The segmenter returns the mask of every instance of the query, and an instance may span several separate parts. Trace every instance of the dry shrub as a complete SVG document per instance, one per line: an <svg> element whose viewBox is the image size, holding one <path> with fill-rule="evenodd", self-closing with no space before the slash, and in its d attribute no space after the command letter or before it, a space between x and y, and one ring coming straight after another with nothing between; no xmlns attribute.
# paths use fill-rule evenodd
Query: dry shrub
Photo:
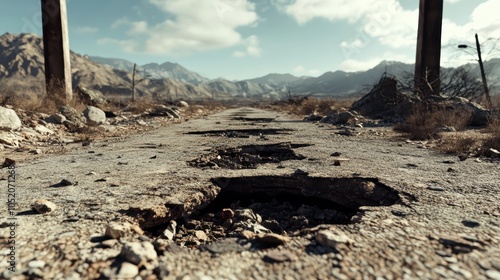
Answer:
<svg viewBox="0 0 500 280"><path fill-rule="evenodd" d="M480 148L482 141L481 141L475 137L471 136L455 134L454 136L445 138L438 147L439 150L446 153L469 153Z"/></svg>
<svg viewBox="0 0 500 280"><path fill-rule="evenodd" d="M471 117L471 112L466 112L454 110L438 109L431 109L421 105L415 106L411 113L406 118L404 122L395 126L393 130L405 133L411 140L424 140L439 137L437 133L439 129L445 126L453 127L457 130L463 130L468 124Z"/></svg>
<svg viewBox="0 0 500 280"><path fill-rule="evenodd" d="M323 98L311 98L311 97L305 100L300 104L289 104L284 105L284 110L293 114L300 115L308 115L315 114L324 116L329 114L333 110L341 110L350 108L352 104L356 100L344 98L343 99Z"/></svg>
<svg viewBox="0 0 500 280"><path fill-rule="evenodd" d="M496 94L491 96L492 108L495 108L500 109L500 94Z"/></svg>
<svg viewBox="0 0 500 280"><path fill-rule="evenodd" d="M491 119L487 128L486 131L490 133L492 135L485 142L484 146L488 149L491 148L495 149L500 151L500 118L496 117Z"/></svg>

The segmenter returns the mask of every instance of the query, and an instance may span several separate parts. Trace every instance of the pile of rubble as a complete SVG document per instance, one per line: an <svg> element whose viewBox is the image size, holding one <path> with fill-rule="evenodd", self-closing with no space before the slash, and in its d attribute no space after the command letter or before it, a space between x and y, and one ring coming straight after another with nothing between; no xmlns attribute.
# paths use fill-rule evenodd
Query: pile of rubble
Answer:
<svg viewBox="0 0 500 280"><path fill-rule="evenodd" d="M500 110L496 109L485 109L480 105L460 97L430 96L422 98L410 93L401 92L397 87L397 80L390 77L382 77L369 93L357 101L353 103L349 110L341 112L333 110L326 116L322 116L312 115L305 118L306 121L318 121L324 123L330 123L338 125L353 125L368 124L372 125L381 123L392 124L403 121L412 111L417 106L422 106L426 108L446 110L450 112L459 112L470 113L472 117L469 125L474 126L487 126L489 119L493 116L500 117Z"/></svg>

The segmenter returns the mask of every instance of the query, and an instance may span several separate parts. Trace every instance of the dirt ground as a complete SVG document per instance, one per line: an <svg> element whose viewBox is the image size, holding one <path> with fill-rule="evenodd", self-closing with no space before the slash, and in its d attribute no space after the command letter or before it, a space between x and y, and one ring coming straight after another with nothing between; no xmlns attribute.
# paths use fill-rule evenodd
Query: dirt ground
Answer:
<svg viewBox="0 0 500 280"><path fill-rule="evenodd" d="M6 205L0 213L0 278L25 279L94 279L98 278L133 279L500 279L500 161L490 159L469 159L462 161L455 155L444 155L427 148L425 143L396 139L390 127L357 127L351 136L342 135L343 128L327 124L307 123L285 114L253 108L229 109L204 118L155 129L132 136L91 141L90 145L68 144L61 155L38 155L17 159L15 153L0 152L1 157L17 160L15 167L1 169L2 201L7 201L9 171L15 174L15 207L11 213ZM118 240L104 237L107 225L133 223ZM46 214L38 214L31 208L36 199L47 199L57 207ZM130 248L136 245L155 249L144 254Z"/></svg>

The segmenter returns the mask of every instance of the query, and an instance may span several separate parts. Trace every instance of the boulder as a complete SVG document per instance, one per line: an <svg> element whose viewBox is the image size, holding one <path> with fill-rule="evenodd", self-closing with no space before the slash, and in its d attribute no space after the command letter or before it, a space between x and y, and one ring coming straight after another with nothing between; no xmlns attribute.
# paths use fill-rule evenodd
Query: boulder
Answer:
<svg viewBox="0 0 500 280"><path fill-rule="evenodd" d="M14 110L3 107L0 106L0 130L4 130L8 131L13 130L18 130L20 129L22 124L20 119Z"/></svg>
<svg viewBox="0 0 500 280"><path fill-rule="evenodd" d="M93 106L88 106L83 112L83 114L86 119L86 121L87 125L92 126L98 126L105 123L106 121L106 116L105 112L98 108Z"/></svg>
<svg viewBox="0 0 500 280"><path fill-rule="evenodd" d="M81 86L77 86L75 92L78 97L80 101L87 105L93 106L97 106L98 107L104 105L108 102L106 98L100 91L96 90L92 90Z"/></svg>

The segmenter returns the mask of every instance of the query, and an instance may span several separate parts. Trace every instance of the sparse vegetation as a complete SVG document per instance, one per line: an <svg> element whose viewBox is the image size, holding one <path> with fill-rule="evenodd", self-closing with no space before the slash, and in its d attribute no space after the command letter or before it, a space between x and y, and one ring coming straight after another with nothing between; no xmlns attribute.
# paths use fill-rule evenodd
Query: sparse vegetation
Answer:
<svg viewBox="0 0 500 280"><path fill-rule="evenodd" d="M452 127L456 130L461 130L465 128L469 122L471 117L471 112L460 112L455 110L437 109L432 109L423 105L419 105L414 107L411 113L409 114L404 122L395 126L394 130L405 133L411 140L422 140L439 138L439 130L444 127Z"/></svg>
<svg viewBox="0 0 500 280"><path fill-rule="evenodd" d="M355 99L347 98L336 99L330 98L315 98L311 97L304 101L300 104L291 104L289 103L281 106L280 110L282 110L294 114L303 116L304 115L309 115L314 114L326 116L333 110L337 110L341 111L350 108Z"/></svg>

